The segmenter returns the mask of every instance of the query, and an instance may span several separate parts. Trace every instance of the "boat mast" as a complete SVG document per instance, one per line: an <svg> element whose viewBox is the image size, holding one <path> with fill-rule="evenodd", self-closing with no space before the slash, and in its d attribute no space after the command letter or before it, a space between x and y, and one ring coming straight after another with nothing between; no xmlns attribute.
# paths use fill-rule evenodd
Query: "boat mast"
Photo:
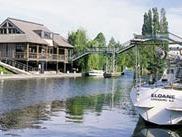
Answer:
<svg viewBox="0 0 182 137"><path fill-rule="evenodd" d="M139 51L137 43L135 47L136 47L135 54L136 54L135 67L135 76L136 86L137 84L140 88L141 84L141 80L140 69L140 56Z"/></svg>

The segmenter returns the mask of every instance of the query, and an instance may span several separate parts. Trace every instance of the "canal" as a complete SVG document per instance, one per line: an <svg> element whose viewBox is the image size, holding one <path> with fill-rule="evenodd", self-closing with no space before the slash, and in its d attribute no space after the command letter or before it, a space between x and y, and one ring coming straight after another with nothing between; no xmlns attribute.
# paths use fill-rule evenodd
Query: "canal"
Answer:
<svg viewBox="0 0 182 137"><path fill-rule="evenodd" d="M0 81L0 136L11 136L34 137L107 137L128 137L132 136L137 137L154 136L158 137L173 136L181 136L182 129L163 129L143 126L145 125L137 119L139 119L130 100L129 94L133 84L133 73L129 72L117 79L87 78L44 79L24 80L12 80Z"/></svg>

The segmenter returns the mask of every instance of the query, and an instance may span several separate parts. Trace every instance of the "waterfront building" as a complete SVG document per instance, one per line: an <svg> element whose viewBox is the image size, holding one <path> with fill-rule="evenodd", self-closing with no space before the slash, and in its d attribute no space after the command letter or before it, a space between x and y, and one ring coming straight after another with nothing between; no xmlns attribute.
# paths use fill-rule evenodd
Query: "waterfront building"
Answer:
<svg viewBox="0 0 182 137"><path fill-rule="evenodd" d="M66 72L66 66L68 63L68 58L70 53L73 48L73 46L68 43L67 40L60 35L51 31L45 26L42 24L32 22L13 18L7 18L0 26L0 58L1 60L5 59L9 59L23 63L30 66L37 67L38 69L38 66L44 70L55 70L59 71Z"/></svg>

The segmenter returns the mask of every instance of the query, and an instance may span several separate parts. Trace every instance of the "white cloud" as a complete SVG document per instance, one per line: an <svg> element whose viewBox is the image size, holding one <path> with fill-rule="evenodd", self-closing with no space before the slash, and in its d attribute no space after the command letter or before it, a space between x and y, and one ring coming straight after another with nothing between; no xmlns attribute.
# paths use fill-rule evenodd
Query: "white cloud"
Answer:
<svg viewBox="0 0 182 137"><path fill-rule="evenodd" d="M97 33L102 32L106 35L107 39L108 39L112 36L118 40L123 42L131 38L133 33L141 33L141 28L143 21L143 13L150 8L146 5L151 1L149 0L132 0L51 0L9 0L3 1L5 0L0 0L1 10L0 8L1 16L3 17L1 21L8 16L34 21L39 22L37 23L42 23L47 26L53 31L55 31L66 36L69 31L75 30L81 27L85 28L92 39ZM173 21L170 25L170 28L174 29L174 25L179 25L181 21L180 15L172 14L170 12L169 16L170 22ZM179 31L179 29L176 30Z"/></svg>

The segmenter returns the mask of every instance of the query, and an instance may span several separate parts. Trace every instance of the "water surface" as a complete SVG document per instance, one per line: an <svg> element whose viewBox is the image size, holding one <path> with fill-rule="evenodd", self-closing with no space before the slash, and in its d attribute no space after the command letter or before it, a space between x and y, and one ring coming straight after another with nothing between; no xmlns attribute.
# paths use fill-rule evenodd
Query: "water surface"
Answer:
<svg viewBox="0 0 182 137"><path fill-rule="evenodd" d="M145 136L165 135L170 132L180 135L176 130L149 128L138 122L138 117L130 100L129 95L131 89L133 85L133 73L127 73L127 74L117 79L79 78L55 79L45 79L23 80L15 80L1 81L0 84L0 136L11 136L34 137L107 137L116 137Z"/></svg>

